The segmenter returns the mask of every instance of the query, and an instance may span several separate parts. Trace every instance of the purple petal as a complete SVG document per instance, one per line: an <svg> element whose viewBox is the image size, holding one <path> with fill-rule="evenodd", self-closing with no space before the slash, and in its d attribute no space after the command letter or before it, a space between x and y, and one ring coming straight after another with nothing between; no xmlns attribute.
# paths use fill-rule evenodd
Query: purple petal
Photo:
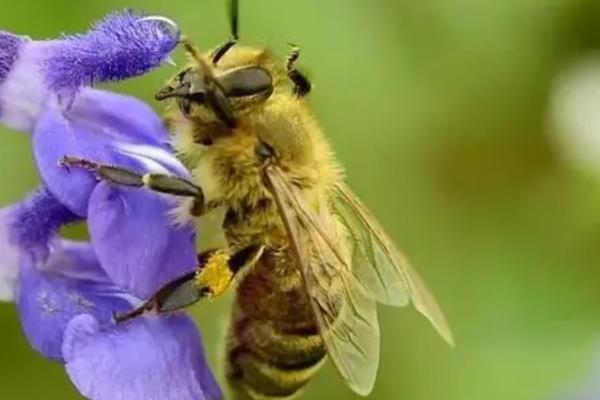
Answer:
<svg viewBox="0 0 600 400"><path fill-rule="evenodd" d="M44 65L46 80L50 89L59 93L67 93L99 82L120 80L143 74L160 65L177 45L180 35L179 31L173 33L173 27L161 20L144 20L142 14L136 14L131 10L109 15L93 27L88 33L64 38Z"/></svg>
<svg viewBox="0 0 600 400"><path fill-rule="evenodd" d="M177 44L180 34L168 23L160 19L144 19L143 15L128 11L109 15L98 23L87 34L64 37L58 40L33 41L28 38L0 31L0 121L15 129L27 131L32 131L43 112L50 109L56 112L68 111L81 87L105 81L113 81L140 75L161 64Z"/></svg>
<svg viewBox="0 0 600 400"><path fill-rule="evenodd" d="M187 226L175 226L169 213L175 204L169 199L141 189L117 189L105 183L100 183L91 195L88 224L90 235L99 260L109 276L115 283L140 298L148 298L165 284L193 270L196 266L197 262L193 229Z"/></svg>
<svg viewBox="0 0 600 400"><path fill-rule="evenodd" d="M82 216L86 216L89 196L97 183L95 176L89 172L75 168L69 170L59 166L59 162L65 155L78 157L101 163L121 166L141 173L153 171L187 176L186 170L173 154L167 143L167 133L158 116L144 103L134 98L97 90L87 89L82 91L67 114L48 112L40 120L35 130L33 140L34 152L42 178L53 194L74 212Z"/></svg>
<svg viewBox="0 0 600 400"><path fill-rule="evenodd" d="M19 313L22 327L31 345L46 357L60 361L62 360L62 342L64 330L71 319L80 314L91 314L103 323L111 323L113 311L120 312L128 310L132 307L128 296L114 287L103 272L90 245L86 243L57 242L42 272L27 262L21 266L19 277L21 287L18 301Z"/></svg>
<svg viewBox="0 0 600 400"><path fill-rule="evenodd" d="M79 219L53 197L46 188L41 188L32 194L22 202L0 210L0 300L10 300L13 296L14 284L18 271L18 266L26 261L34 265L39 266L45 263L49 253L49 244L61 226L74 222Z"/></svg>
<svg viewBox="0 0 600 400"><path fill-rule="evenodd" d="M216 400L222 398L222 394L205 360L200 337L196 327L190 319L182 315L163 317L149 317L136 319L124 324L103 327L91 315L82 315L71 321L64 335L63 355L66 361L66 370L77 388L83 395L91 400Z"/></svg>
<svg viewBox="0 0 600 400"><path fill-rule="evenodd" d="M69 210L50 193L47 188L42 187L20 203L10 208L13 213L12 232L15 244L31 255L35 264L42 263L45 261L48 255L48 245L50 240L54 237L61 226L81 220Z"/></svg>
<svg viewBox="0 0 600 400"><path fill-rule="evenodd" d="M20 47L27 41L24 37L15 35L8 32L0 31L0 85L7 77L9 72L12 68L17 58Z"/></svg>

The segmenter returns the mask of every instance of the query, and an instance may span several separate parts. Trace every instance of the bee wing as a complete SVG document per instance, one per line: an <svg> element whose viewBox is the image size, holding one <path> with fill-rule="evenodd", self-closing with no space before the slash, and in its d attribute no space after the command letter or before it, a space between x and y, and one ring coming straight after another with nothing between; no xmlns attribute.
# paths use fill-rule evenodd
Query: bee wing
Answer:
<svg viewBox="0 0 600 400"><path fill-rule="evenodd" d="M415 308L429 320L437 331L450 345L454 345L452 333L441 309L433 296L417 273L412 267L406 258L395 246L383 230L379 223L351 190L345 184L338 184L333 190L331 197L331 204L334 212L340 221L345 227L353 245L352 254L352 269L353 273L369 294L378 301L386 304L400 306L405 305L409 299L414 303Z"/></svg>
<svg viewBox="0 0 600 400"><path fill-rule="evenodd" d="M398 262L391 256L383 232L377 231L378 227L371 228L355 206L345 197L341 191L336 187L330 199L331 209L344 228L346 236L351 246L351 259L352 272L365 289L368 295L378 302L394 306L405 306L410 302L411 298L409 283L403 268L397 266ZM406 260L402 260L403 265Z"/></svg>
<svg viewBox="0 0 600 400"><path fill-rule="evenodd" d="M324 215L318 216L310 210L299 195L286 182L278 170L272 169L267 171L272 192L294 249L297 255L321 337L335 366L352 390L361 395L368 395L372 390L376 377L379 361L379 327L377 317L376 303L367 297L351 272L349 264L340 253L335 241L335 235L332 231L335 221L330 217L328 221Z"/></svg>

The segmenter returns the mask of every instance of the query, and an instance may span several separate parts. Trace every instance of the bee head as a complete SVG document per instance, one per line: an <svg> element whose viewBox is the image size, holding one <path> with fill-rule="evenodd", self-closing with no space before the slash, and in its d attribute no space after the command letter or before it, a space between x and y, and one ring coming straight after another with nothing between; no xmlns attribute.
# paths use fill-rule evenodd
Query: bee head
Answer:
<svg viewBox="0 0 600 400"><path fill-rule="evenodd" d="M238 0L230 0L230 11L231 39L208 54L201 54L185 36L181 41L193 63L173 78L170 83L156 94L156 99L160 101L170 98L175 98L178 106L185 118L194 117L193 108L201 108L210 110L217 119L230 129L236 127L235 109L251 101L263 100L269 97L274 87L273 79L269 71L258 63L252 51L246 52L237 50L231 51L239 39L239 20L238 15L239 5ZM244 54L242 58L231 57L231 53ZM221 61L229 52L229 57ZM204 123L208 119L205 114Z"/></svg>
<svg viewBox="0 0 600 400"><path fill-rule="evenodd" d="M257 101L263 101L269 97L273 90L273 78L267 69L249 60L239 60L232 62L218 64L219 60L225 55L220 48L206 55L199 55L192 44L184 43L192 59L192 64L174 77L168 85L160 90L156 95L156 100L164 100L170 98L175 98L178 106L184 117L190 118L203 112L193 112L195 108L211 111L215 118L229 128L234 128L236 124L235 111L241 107ZM238 49L230 53L239 53Z"/></svg>
<svg viewBox="0 0 600 400"><path fill-rule="evenodd" d="M274 162L287 164L293 167L311 162L315 140L310 133L320 131L313 118L298 100L305 93L306 85L298 85L294 78L303 79L292 66L299 55L295 49L285 63L264 47L238 46L238 1L230 0L231 39L214 50L202 53L185 37L181 41L191 61L189 65L172 79L169 84L155 95L158 100L174 98L179 112L173 119L174 123L182 122L185 141L191 138L195 144L212 145L223 140L222 144L243 143L244 153L247 161L260 164Z"/></svg>

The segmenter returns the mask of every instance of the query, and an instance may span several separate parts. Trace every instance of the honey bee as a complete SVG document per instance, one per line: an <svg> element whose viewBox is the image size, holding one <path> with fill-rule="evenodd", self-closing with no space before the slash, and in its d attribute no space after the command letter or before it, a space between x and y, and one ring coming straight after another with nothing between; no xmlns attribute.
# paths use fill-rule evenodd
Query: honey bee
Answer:
<svg viewBox="0 0 600 400"><path fill-rule="evenodd" d="M205 298L214 298L236 285L237 294L229 328L227 351L227 378L239 397L247 399L282 399L294 396L312 379L328 356L351 389L362 396L372 392L378 367L380 337L376 304L404 306L412 302L448 343L453 343L452 334L443 314L431 293L370 212L344 182L343 172L305 99L312 89L311 82L296 66L300 51L294 47L285 62L281 62L267 48L238 46L238 1L232 0L230 16L233 37L215 50L202 54L186 39L182 40L191 63L158 92L157 100L175 99L166 119L175 136L175 145L188 164L198 183L162 174L138 175L125 169L67 157L64 163L94 170L99 177L115 184L143 187L192 199L192 204L186 207L193 216L200 216L222 206L226 211L222 226L228 243L227 248L206 251L200 254L198 270L168 284L140 308L117 318L120 323L148 311L163 313L175 311Z"/></svg>

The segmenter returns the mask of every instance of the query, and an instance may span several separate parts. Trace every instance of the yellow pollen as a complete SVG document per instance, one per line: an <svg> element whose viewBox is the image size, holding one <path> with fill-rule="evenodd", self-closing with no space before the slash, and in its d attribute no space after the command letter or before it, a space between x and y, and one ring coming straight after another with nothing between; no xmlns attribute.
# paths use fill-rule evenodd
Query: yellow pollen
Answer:
<svg viewBox="0 0 600 400"><path fill-rule="evenodd" d="M195 280L197 286L201 288L208 288L210 291L207 298L211 299L215 298L223 294L230 285L233 277L233 273L229 268L228 262L231 256L224 250L217 250L209 257L205 265L201 270L197 272Z"/></svg>

